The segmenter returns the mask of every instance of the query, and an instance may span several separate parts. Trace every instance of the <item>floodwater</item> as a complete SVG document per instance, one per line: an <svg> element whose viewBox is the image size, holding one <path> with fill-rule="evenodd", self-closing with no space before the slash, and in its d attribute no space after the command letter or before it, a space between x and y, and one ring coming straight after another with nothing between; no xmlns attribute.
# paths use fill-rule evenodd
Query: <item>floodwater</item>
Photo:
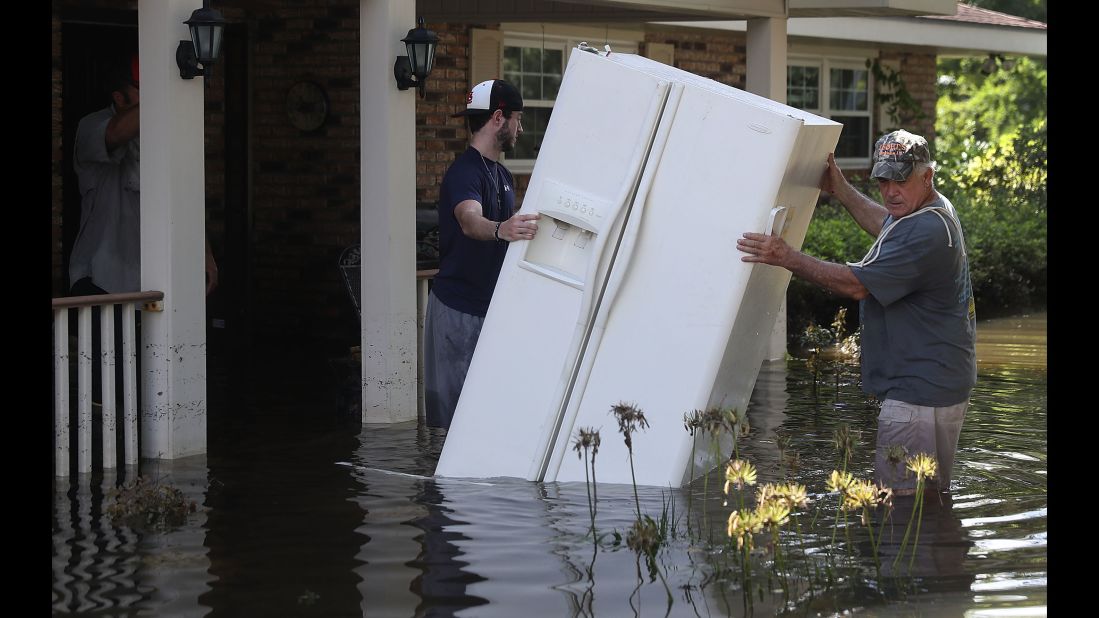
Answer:
<svg viewBox="0 0 1099 618"><path fill-rule="evenodd" d="M667 538L650 559L627 546L626 537L637 515L632 487L599 483L593 542L585 483L534 483L512 479L470 481L431 478L443 435L412 423L363 427L347 415L333 371L319 363L268 362L257 371L211 377L208 455L169 462L142 462L140 474L181 489L198 507L183 524L166 532L130 528L109 518L104 490L133 477L136 471L53 482L53 615L122 616L500 616L832 616L1045 616L1047 605L1047 529L1045 315L982 322L979 327L980 374L960 440L951 501L929 500L922 509L918 539L893 567L913 506L911 498L897 498L888 521L878 508L868 530L855 513L841 514L824 484L839 460L832 433L843 424L850 428L856 445L847 469L861 479L871 477L876 407L858 388L857 367L823 366L816 378L800 359L764 365L748 411L750 431L739 452L759 469L759 483L787 479L806 484L811 502L784 527L776 556L768 533L757 536L747 576L725 526L734 502L725 506L720 470L686 489L637 488L642 514L671 520ZM621 439L609 418L601 440ZM878 571L869 532L880 541Z"/></svg>

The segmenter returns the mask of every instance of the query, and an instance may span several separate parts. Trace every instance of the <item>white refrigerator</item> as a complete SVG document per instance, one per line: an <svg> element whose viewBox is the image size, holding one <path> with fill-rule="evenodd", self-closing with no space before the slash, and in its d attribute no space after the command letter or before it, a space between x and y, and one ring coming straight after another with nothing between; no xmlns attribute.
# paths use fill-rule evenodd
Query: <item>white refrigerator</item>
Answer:
<svg viewBox="0 0 1099 618"><path fill-rule="evenodd" d="M601 445L596 460L597 482L631 483L630 461L610 407L623 401L643 411L650 427L633 435L633 465L638 485L682 486L720 462L705 461L707 448L700 445L692 462L692 436L684 429L683 414L713 406L746 409L791 274L781 268L743 263L735 241L746 231L779 233L794 248L801 247L819 192L819 181L839 137L841 124L637 55L572 50L547 130L520 211L542 215L535 239L510 244L436 471L437 477L513 477L545 481L584 481L586 464L571 447L580 427L599 430Z"/></svg>

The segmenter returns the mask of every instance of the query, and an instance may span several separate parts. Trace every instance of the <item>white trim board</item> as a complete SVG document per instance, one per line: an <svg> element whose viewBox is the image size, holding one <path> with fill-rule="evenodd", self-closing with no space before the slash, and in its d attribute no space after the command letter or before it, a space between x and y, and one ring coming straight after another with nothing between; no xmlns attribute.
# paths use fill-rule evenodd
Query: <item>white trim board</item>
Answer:
<svg viewBox="0 0 1099 618"><path fill-rule="evenodd" d="M968 55L992 53L1014 54L1045 57L1047 53L1047 30L1031 29L909 18L888 18L831 17L827 18L789 18L787 26L788 37L808 37L850 42L927 47L934 49L938 55ZM652 22L656 24L741 32L746 31L747 22L743 20L702 22Z"/></svg>

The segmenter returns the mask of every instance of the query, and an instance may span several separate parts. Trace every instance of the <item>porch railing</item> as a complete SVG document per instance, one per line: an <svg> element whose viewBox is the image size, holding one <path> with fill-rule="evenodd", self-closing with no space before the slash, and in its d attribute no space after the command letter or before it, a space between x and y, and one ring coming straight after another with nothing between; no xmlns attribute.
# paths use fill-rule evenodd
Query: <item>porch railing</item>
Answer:
<svg viewBox="0 0 1099 618"><path fill-rule="evenodd" d="M433 269L417 270L417 410L417 414L421 419L425 417L426 413L424 382L424 330L429 292L431 283L439 270L437 268Z"/></svg>
<svg viewBox="0 0 1099 618"><path fill-rule="evenodd" d="M135 465L138 461L138 393L135 324L136 310L159 311L164 295L161 291L52 298L53 323L55 476L66 477L70 474L70 452L75 449L77 474L91 473L93 456L93 436L98 433L102 454L102 468L107 469L118 467L117 432L119 412L122 418L123 465ZM93 402L93 367L98 369L100 386L99 401ZM99 313L98 350L93 349L93 313ZM70 377L74 347L76 358L76 390L71 390ZM70 320L74 312L76 317L76 335L70 338ZM116 311L121 311L121 333L115 333ZM100 408L98 432L93 407ZM72 437L72 416L76 417L76 437ZM116 349L116 340L121 344L121 355ZM118 381L122 383L121 392L115 387Z"/></svg>

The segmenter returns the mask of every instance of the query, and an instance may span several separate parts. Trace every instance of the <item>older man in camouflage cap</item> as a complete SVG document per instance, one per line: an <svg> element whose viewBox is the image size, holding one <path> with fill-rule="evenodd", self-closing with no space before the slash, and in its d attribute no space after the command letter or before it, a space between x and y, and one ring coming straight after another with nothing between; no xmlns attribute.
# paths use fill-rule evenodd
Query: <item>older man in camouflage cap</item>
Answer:
<svg viewBox="0 0 1099 618"><path fill-rule="evenodd" d="M840 295L860 300L863 389L881 400L876 451L875 476L899 495L915 493L916 476L906 470L904 458L922 452L936 457L937 473L929 487L948 493L959 434L971 392L976 380L975 313L963 232L952 203L934 188L935 165L925 138L899 129L883 136L875 143L871 176L878 181L883 203L879 204L851 186L829 153L821 189L838 198L859 225L876 239L863 260L841 264L822 261L790 248L780 237L748 232L738 242L738 249L748 254L742 260L779 266L808 281Z"/></svg>

